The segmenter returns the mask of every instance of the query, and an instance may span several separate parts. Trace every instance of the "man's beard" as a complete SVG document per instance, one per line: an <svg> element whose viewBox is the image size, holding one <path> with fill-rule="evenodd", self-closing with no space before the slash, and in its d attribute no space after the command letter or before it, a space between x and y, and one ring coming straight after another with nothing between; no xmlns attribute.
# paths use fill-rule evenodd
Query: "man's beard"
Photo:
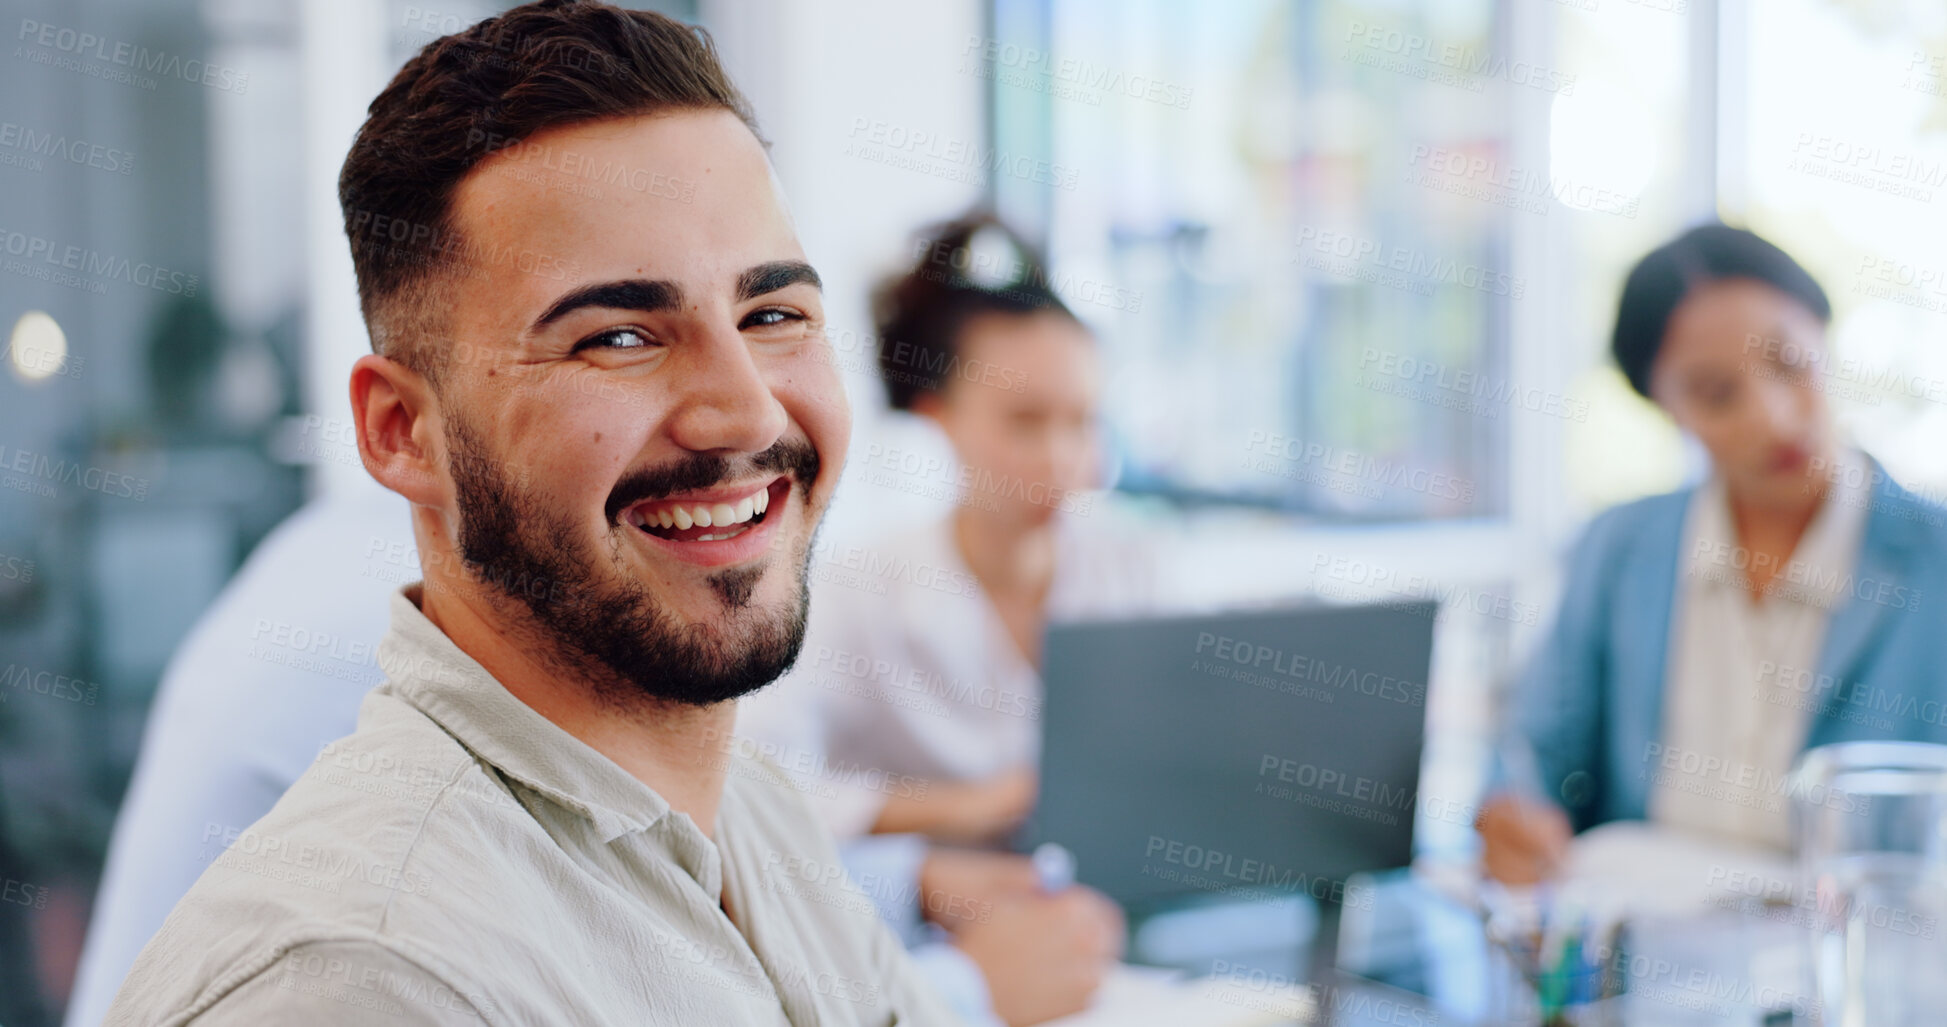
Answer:
<svg viewBox="0 0 1947 1027"><path fill-rule="evenodd" d="M456 417L449 419L447 437L460 524L457 547L467 572L495 595L520 602L542 635L542 657L562 670L585 675L599 695L628 707L646 699L702 707L745 695L776 679L793 663L804 641L808 596L809 539L789 557L798 586L787 609L769 610L751 605L751 596L771 562L717 572L707 580L726 609L720 624L732 637L716 641L703 625L681 625L647 588L625 572L620 541L611 535L605 551L582 540L576 519L531 489L509 480L477 434ZM618 522L618 511L644 499L705 488L727 479L733 470L791 471L809 510L809 486L817 477L820 459L807 442L779 443L736 469L725 458L696 455L666 467L632 473L619 482L604 508L608 523L622 530L640 530ZM614 573L598 573L604 562Z"/></svg>

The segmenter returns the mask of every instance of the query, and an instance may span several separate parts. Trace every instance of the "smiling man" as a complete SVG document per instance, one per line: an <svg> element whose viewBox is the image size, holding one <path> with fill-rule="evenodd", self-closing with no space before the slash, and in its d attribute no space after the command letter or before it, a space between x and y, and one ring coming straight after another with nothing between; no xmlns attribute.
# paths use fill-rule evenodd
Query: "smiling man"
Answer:
<svg viewBox="0 0 1947 1027"><path fill-rule="evenodd" d="M835 853L794 794L710 742L730 735L738 697L776 678L796 657L805 623L807 553L849 437L849 414L824 341L819 278L805 260L750 115L701 34L658 16L569 0L531 4L426 46L375 101L344 166L339 189L374 353L355 364L350 389L362 460L375 479L409 500L425 581L398 592L378 660L388 679L364 701L356 733L328 747L270 813L228 845L143 951L110 1012L110 1023L929 1024L951 1020L862 897L845 890Z"/></svg>

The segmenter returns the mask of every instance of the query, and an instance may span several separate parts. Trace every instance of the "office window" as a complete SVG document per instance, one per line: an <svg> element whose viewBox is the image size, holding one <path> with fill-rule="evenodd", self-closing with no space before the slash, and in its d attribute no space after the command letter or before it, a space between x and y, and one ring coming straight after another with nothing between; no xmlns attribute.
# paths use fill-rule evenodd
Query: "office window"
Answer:
<svg viewBox="0 0 1947 1027"><path fill-rule="evenodd" d="M1626 217L1590 211L1562 211L1551 244L1551 266L1576 269L1551 281L1558 328L1548 336L1571 376L1565 390L1585 402L1588 415L1564 425L1561 494L1580 517L1635 498L1676 488L1702 470L1700 454L1686 452L1673 421L1632 389L1608 356L1609 343L1622 287L1629 270L1648 252L1712 213L1716 119L1712 98L1718 63L1711 15L1697 6L1620 3L1587 8L1570 4L1555 17L1554 48L1561 64L1577 71L1576 91L1551 103L1549 152L1554 161L1631 199Z"/></svg>
<svg viewBox="0 0 1947 1027"><path fill-rule="evenodd" d="M1824 393L1844 431L1887 465L1896 478L1937 500L1947 495L1947 467L1936 456L1947 434L1947 240L1939 229L1947 222L1947 8L1921 3L1864 6L1827 0L1725 2L1704 71L1716 85L1716 102L1701 112L1713 123L1712 152L1689 155L1695 167L1717 172L1696 181L1710 201L1695 211L1667 207L1665 182L1687 189L1682 144L1669 133L1691 104L1670 73L1697 20L1641 4L1628 18L1562 16L1565 63L1604 65L1652 117L1650 176L1639 226L1584 224L1568 241L1570 260L1595 272L1573 289L1580 323L1611 315L1622 274L1636 258L1684 225L1714 214L1774 240L1811 271L1833 303ZM1592 509L1670 487L1704 472L1702 454L1683 451L1668 419L1632 397L1618 375L1593 366L1582 384L1595 414L1571 439L1569 488Z"/></svg>
<svg viewBox="0 0 1947 1027"><path fill-rule="evenodd" d="M1822 0L1771 0L1741 6L1748 42L1726 62L1723 206L1727 217L1742 217L1801 261L1824 286L1834 306L1825 392L1843 425L1899 479L1937 500L1947 495L1947 464L1938 455L1947 443L1947 230L1947 9L1928 3L1861 5Z"/></svg>
<svg viewBox="0 0 1947 1027"><path fill-rule="evenodd" d="M1515 100L1561 91L1570 81L1546 63L1512 58L1505 4L1477 2L1367 3L1281 0L1190 6L1150 0L996 0L991 36L969 52L991 79L996 203L1002 213L1047 239L1057 288L1099 331L1113 359L1105 410L1122 458L1120 488L1193 500L1267 505L1342 520L1496 517L1507 512L1507 434L1519 420L1574 401L1510 376L1508 310L1533 286L1510 269L1510 220L1565 205L1624 205L1605 189L1562 189L1547 167L1518 165L1509 146Z"/></svg>

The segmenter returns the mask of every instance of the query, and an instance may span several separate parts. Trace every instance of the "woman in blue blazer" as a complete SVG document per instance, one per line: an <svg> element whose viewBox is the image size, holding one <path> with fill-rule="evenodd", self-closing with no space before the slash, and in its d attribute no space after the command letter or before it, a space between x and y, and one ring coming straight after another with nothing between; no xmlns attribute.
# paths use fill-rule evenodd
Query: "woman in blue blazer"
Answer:
<svg viewBox="0 0 1947 1027"><path fill-rule="evenodd" d="M1646 820L1724 841L1780 848L1788 846L1789 804L1783 785L1792 760L1806 748L1851 739L1947 740L1947 512L1898 485L1874 460L1839 439L1824 399L1834 377L1857 373L1826 353L1829 302L1813 278L1781 250L1748 231L1707 224L1646 255L1627 278L1612 341L1612 353L1631 383L1709 451L1712 470L1706 483L1613 508L1594 519L1575 551L1558 617L1516 690L1514 757L1503 762L1500 793L1486 804L1479 823L1489 873L1516 884L1549 875L1572 833L1612 820Z"/></svg>

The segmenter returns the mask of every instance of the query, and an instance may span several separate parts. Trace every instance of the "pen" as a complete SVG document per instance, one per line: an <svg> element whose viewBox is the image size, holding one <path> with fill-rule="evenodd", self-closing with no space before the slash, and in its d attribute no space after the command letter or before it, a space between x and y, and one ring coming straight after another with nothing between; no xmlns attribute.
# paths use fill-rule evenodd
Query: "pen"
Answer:
<svg viewBox="0 0 1947 1027"><path fill-rule="evenodd" d="M1047 842L1038 846L1033 852L1031 858L1040 890L1048 894L1054 894L1065 890L1075 883L1076 859L1070 851L1058 843Z"/></svg>

